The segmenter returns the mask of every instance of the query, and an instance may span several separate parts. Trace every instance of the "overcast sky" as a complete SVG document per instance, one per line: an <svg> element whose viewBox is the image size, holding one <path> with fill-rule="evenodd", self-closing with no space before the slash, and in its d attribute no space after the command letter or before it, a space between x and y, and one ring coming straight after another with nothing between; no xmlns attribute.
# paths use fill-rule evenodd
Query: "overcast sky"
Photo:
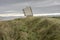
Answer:
<svg viewBox="0 0 60 40"><path fill-rule="evenodd" d="M0 14L5 13L23 13L22 10L24 8L27 6L31 6L32 8L33 13L60 13L60 0L0 0Z"/></svg>

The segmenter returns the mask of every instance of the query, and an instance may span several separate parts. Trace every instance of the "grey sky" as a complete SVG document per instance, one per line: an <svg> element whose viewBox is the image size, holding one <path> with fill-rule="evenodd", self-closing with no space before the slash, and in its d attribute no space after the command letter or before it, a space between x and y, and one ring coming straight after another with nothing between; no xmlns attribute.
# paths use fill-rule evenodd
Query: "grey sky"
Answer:
<svg viewBox="0 0 60 40"><path fill-rule="evenodd" d="M22 9L27 6L31 6L33 11L33 13L60 13L60 0L0 0L0 13L8 13L13 12L11 13L15 12L14 13L18 12L22 13Z"/></svg>

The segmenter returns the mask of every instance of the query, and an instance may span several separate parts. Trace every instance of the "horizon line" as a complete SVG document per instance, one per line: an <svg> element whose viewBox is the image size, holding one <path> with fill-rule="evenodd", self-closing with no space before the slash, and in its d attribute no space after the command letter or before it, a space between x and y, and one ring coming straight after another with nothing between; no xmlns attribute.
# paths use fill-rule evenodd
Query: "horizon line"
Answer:
<svg viewBox="0 0 60 40"><path fill-rule="evenodd" d="M50 14L46 13L42 13L44 14L33 14L33 16L54 16L55 14L55 16L59 15L60 17L60 13L48 13ZM1 17L5 17L14 16L24 16L24 14L21 14L14 13L10 14L0 14Z"/></svg>

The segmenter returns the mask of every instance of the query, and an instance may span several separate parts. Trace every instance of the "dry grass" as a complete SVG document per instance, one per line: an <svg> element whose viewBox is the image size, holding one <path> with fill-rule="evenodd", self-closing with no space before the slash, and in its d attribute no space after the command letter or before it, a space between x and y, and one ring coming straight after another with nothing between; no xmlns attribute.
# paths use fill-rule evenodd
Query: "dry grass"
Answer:
<svg viewBox="0 0 60 40"><path fill-rule="evenodd" d="M60 40L60 20L59 22L60 19L52 18L45 18L33 17L29 17L27 18L17 19L10 21L1 21L0 24L0 40Z"/></svg>

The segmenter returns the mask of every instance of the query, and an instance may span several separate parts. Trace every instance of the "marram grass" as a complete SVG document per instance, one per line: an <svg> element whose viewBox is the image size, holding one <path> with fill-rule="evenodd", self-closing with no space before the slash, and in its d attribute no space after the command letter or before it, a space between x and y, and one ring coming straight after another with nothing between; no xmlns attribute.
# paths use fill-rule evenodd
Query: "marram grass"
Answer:
<svg viewBox="0 0 60 40"><path fill-rule="evenodd" d="M0 40L60 40L60 19L54 18L47 18L33 17L29 17L27 18L15 19L16 20L6 21L0 21Z"/></svg>

